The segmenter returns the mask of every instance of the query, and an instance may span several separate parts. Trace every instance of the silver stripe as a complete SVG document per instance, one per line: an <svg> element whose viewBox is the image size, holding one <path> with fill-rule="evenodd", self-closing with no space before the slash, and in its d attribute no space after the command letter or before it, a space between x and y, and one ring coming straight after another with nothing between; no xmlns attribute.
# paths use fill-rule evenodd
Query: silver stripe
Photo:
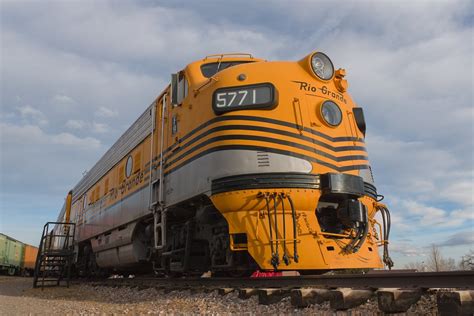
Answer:
<svg viewBox="0 0 474 316"><path fill-rule="evenodd" d="M287 172L293 172L310 173L312 170L312 164L308 161L300 158L279 154L269 152L265 158L269 158L263 166L259 161L259 155L261 152L249 150L230 150L214 152L199 158L186 165L165 177L165 201L167 206L171 206L182 201L204 193L210 195L212 180L227 176L246 174L281 172L284 170Z"/></svg>

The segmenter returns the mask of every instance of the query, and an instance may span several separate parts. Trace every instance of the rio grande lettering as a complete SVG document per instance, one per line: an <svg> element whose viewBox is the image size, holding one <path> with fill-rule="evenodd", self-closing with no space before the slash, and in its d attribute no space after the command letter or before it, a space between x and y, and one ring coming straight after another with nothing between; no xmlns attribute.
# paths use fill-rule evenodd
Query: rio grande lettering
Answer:
<svg viewBox="0 0 474 316"><path fill-rule="evenodd" d="M338 92L334 92L330 90L325 86L324 85L320 88L311 84L307 82L299 81L291 81L299 84L299 89L302 91L315 93L319 92L326 96L329 96L335 99L344 102L346 105L347 101L342 94Z"/></svg>

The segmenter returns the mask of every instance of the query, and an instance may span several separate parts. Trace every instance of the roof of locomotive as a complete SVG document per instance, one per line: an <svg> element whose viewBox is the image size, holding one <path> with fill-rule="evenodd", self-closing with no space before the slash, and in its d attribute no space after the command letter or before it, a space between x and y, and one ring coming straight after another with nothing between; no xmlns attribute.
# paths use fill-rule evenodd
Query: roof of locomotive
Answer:
<svg viewBox="0 0 474 316"><path fill-rule="evenodd" d="M191 84L201 84L201 81L211 77L216 73L230 66L244 63L263 62L267 60L253 57L251 54L243 53L229 53L227 54L223 54L209 55L202 59L189 63L184 69L187 73L191 75L190 78ZM206 75L205 65L215 65L219 67L224 64L228 64L216 72L212 74Z"/></svg>

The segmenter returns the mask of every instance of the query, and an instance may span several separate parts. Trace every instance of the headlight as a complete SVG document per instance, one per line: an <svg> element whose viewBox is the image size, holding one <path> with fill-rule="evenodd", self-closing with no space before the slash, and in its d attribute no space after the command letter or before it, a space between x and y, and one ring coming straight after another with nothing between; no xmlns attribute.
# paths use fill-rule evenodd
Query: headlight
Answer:
<svg viewBox="0 0 474 316"><path fill-rule="evenodd" d="M331 126L337 126L341 123L342 119L342 113L340 109L337 104L331 101L326 101L322 104L321 109L321 113L324 120Z"/></svg>
<svg viewBox="0 0 474 316"><path fill-rule="evenodd" d="M330 59L324 54L320 52L316 52L311 58L311 66L313 71L319 78L323 80L327 80L331 79L334 73L334 68L332 63Z"/></svg>

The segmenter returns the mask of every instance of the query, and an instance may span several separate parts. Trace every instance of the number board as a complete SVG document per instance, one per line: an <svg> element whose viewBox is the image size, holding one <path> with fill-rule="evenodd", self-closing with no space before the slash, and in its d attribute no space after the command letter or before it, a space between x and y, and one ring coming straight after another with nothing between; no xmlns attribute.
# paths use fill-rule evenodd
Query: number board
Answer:
<svg viewBox="0 0 474 316"><path fill-rule="evenodd" d="M248 109L273 109L276 105L276 91L273 85L269 83L264 83L262 84L250 85L226 88L221 88L216 90L213 95L213 108L217 115L229 111Z"/></svg>

